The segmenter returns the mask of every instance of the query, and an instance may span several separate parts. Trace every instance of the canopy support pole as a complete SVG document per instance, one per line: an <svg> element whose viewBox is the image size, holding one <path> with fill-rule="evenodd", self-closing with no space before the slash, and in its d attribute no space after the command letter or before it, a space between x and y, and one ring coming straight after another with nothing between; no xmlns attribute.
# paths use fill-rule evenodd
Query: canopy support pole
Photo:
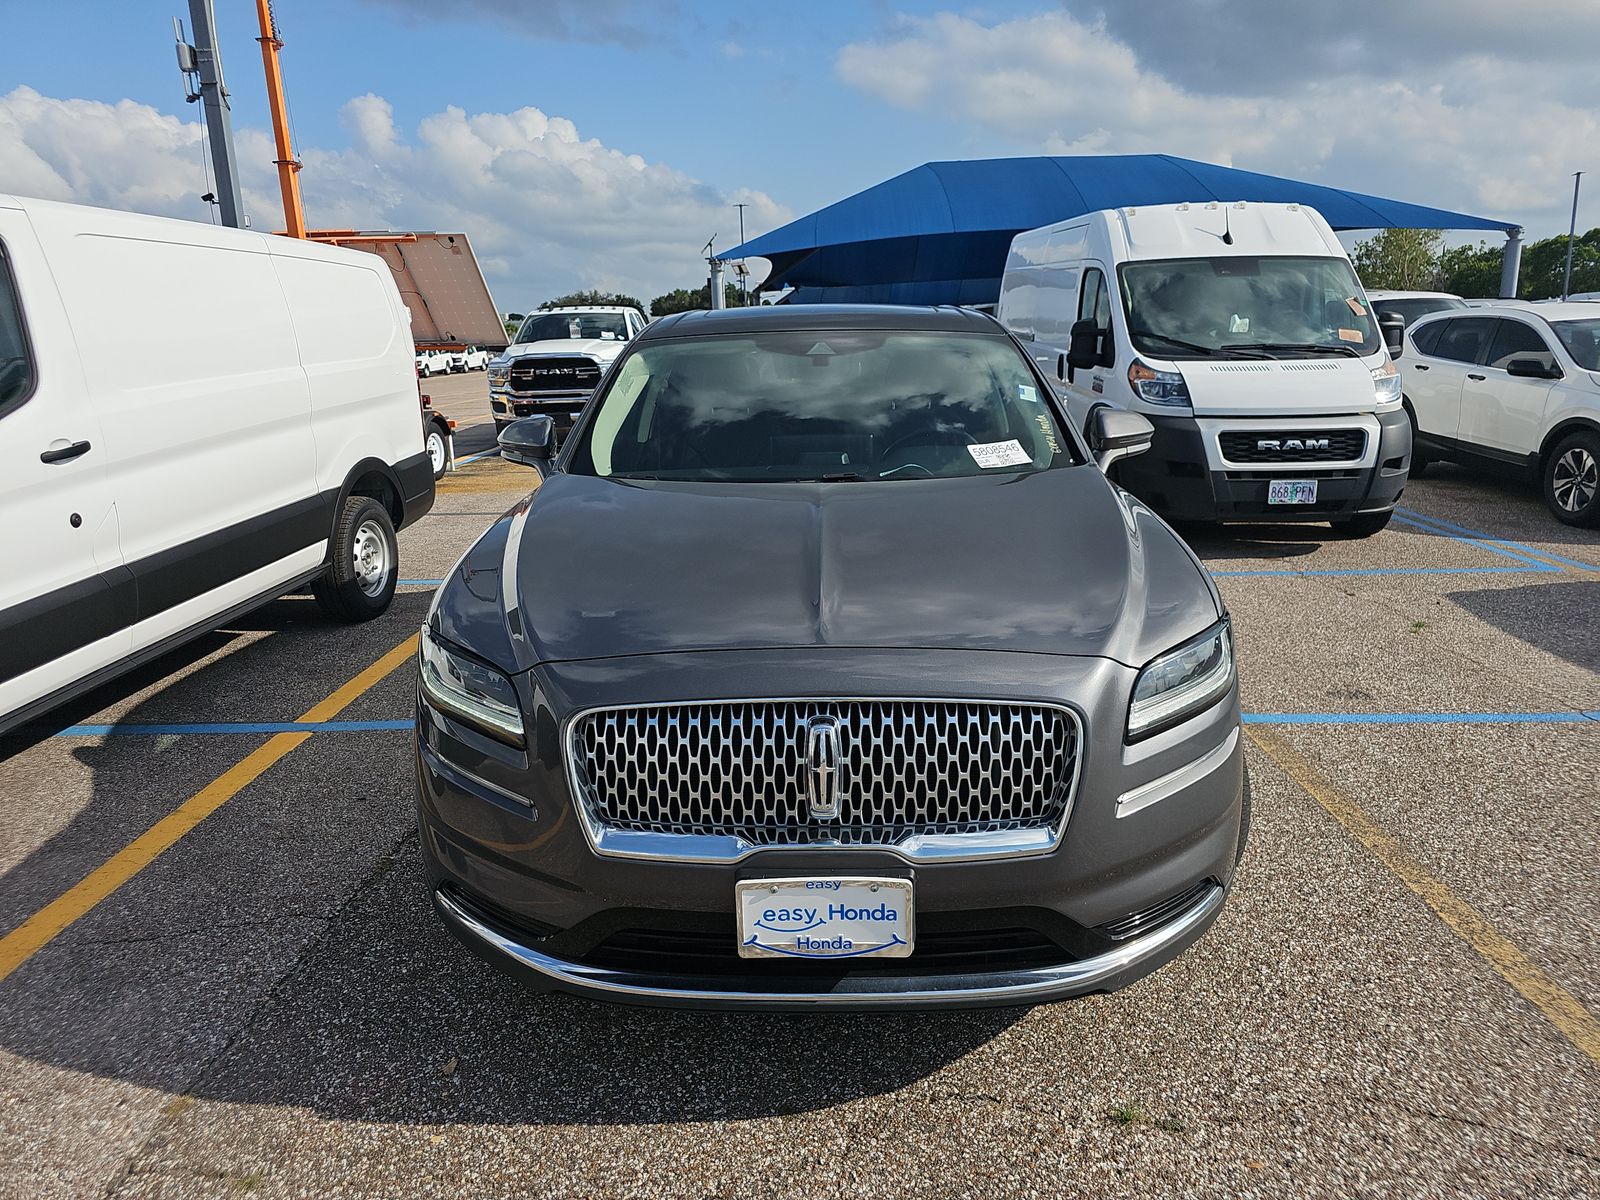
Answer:
<svg viewBox="0 0 1600 1200"><path fill-rule="evenodd" d="M1504 253L1499 298L1516 299L1519 279L1523 231L1522 227L1516 227L1508 231Z"/></svg>

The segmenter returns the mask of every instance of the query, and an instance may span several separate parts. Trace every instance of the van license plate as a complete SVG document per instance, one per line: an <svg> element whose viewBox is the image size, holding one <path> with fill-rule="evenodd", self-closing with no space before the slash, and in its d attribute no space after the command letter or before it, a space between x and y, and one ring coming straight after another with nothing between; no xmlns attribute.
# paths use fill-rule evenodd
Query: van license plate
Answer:
<svg viewBox="0 0 1600 1200"><path fill-rule="evenodd" d="M1267 501L1269 505L1295 505L1315 503L1317 498L1317 480L1271 480L1269 484Z"/></svg>
<svg viewBox="0 0 1600 1200"><path fill-rule="evenodd" d="M911 954L914 935L912 883L908 878L784 878L747 880L736 883L739 955L746 958L781 957L824 960L872 957L905 957Z"/></svg>

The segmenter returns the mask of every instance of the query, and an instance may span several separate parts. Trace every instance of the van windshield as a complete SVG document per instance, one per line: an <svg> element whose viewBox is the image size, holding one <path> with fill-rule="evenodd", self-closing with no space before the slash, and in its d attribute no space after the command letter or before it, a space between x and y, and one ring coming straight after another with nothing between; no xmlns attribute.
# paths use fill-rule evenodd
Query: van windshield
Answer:
<svg viewBox="0 0 1600 1200"><path fill-rule="evenodd" d="M627 336L626 319L622 313L535 313L526 318L517 335L517 343L528 343L551 340L598 339L626 340Z"/></svg>
<svg viewBox="0 0 1600 1200"><path fill-rule="evenodd" d="M1340 257L1221 257L1128 262L1119 268L1131 343L1141 352L1164 360L1253 353L1276 357L1307 357L1320 354L1374 354L1383 346L1377 324L1349 263Z"/></svg>
<svg viewBox="0 0 1600 1200"><path fill-rule="evenodd" d="M1044 387L1013 343L1001 337L923 332L784 330L764 333L664 339L644 344L622 360L591 412L565 470L614 478L747 483L897 481L1031 472L1075 462L1073 444L1057 424Z"/></svg>

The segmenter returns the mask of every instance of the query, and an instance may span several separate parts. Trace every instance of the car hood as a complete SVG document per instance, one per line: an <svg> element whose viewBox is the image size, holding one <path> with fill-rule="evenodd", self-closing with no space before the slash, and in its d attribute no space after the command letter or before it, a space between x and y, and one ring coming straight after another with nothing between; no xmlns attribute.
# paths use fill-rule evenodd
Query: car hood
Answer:
<svg viewBox="0 0 1600 1200"><path fill-rule="evenodd" d="M1366 361L1345 356L1281 360L1239 360L1220 362L1185 361L1174 365L1181 371L1190 394L1193 411L1197 416L1277 417L1371 412L1375 402L1371 369L1379 360Z"/></svg>
<svg viewBox="0 0 1600 1200"><path fill-rule="evenodd" d="M1158 517L1087 466L1000 477L864 483L707 485L620 481L558 473L480 538L439 590L431 620L439 634L514 673L548 662L686 651L836 647L1002 650L1108 657L1134 667L1216 622L1222 609L1214 586L1189 550Z"/></svg>
<svg viewBox="0 0 1600 1200"><path fill-rule="evenodd" d="M627 343L620 340L594 339L553 339L526 343L513 344L501 353L503 358L510 359L527 355L554 356L585 356L605 364L619 356Z"/></svg>

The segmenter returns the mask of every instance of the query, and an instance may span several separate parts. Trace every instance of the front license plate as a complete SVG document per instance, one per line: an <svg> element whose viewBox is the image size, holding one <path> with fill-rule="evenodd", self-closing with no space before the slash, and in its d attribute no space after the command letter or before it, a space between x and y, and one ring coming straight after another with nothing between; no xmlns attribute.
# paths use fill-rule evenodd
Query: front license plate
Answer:
<svg viewBox="0 0 1600 1200"><path fill-rule="evenodd" d="M781 957L819 960L908 956L912 951L914 928L912 884L907 878L795 878L746 880L736 884L739 954L745 958Z"/></svg>
<svg viewBox="0 0 1600 1200"><path fill-rule="evenodd" d="M1271 480L1269 484L1267 501L1269 505L1288 504L1311 504L1316 502L1317 494L1317 480Z"/></svg>

